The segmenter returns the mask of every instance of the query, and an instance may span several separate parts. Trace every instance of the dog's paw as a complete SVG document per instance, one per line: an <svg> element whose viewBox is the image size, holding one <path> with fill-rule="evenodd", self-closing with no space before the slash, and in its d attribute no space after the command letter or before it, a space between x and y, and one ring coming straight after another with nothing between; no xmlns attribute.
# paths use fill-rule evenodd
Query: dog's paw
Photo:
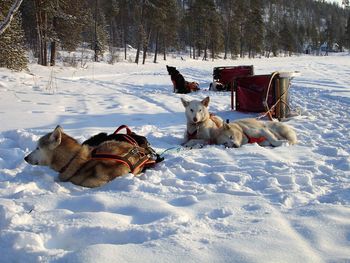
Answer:
<svg viewBox="0 0 350 263"><path fill-rule="evenodd" d="M190 149L200 149L204 147L204 145L202 144L197 144L192 146L191 145Z"/></svg>
<svg viewBox="0 0 350 263"><path fill-rule="evenodd" d="M277 140L279 141L275 141L272 145L272 146L277 147L284 145L284 146L288 146L289 145L289 141L287 140Z"/></svg>
<svg viewBox="0 0 350 263"><path fill-rule="evenodd" d="M188 149L199 149L204 147L204 144L192 142L190 140L189 142L182 144L182 146Z"/></svg>

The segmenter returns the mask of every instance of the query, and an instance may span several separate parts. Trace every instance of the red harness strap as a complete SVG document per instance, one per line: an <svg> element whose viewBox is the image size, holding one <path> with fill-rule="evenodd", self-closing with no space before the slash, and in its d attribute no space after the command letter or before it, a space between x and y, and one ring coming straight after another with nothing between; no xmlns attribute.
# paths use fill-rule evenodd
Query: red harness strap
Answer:
<svg viewBox="0 0 350 263"><path fill-rule="evenodd" d="M197 129L192 133L191 134L188 130L187 133L188 140L197 139L197 131L198 133ZM209 119L210 119L214 122L218 129L220 127L220 123L218 123L218 121L214 118L212 118L216 116L212 113L210 113L210 115ZM209 144L213 144L213 142L209 141Z"/></svg>
<svg viewBox="0 0 350 263"><path fill-rule="evenodd" d="M139 146L135 139L134 139L130 136L132 133L129 127L125 125L121 125L117 130L115 130L114 134L118 134L122 129L126 129L126 134L122 134L125 140L126 141L131 144L134 145L135 148L129 152L126 156L120 156L108 153L96 153L96 150L93 150L91 154L91 159L108 160L112 160L119 163L126 165L129 169L131 173L135 173L134 172L139 170L142 166L148 165L150 166L157 162L153 161L155 160L150 160L149 155L148 155L141 151L137 150ZM128 157L133 154L138 154L140 158L135 164L133 164L129 161Z"/></svg>
<svg viewBox="0 0 350 263"><path fill-rule="evenodd" d="M264 142L266 139L267 138L262 136L260 137L255 138L257 137L251 137L245 133L244 133L245 135L248 139L248 143L252 144L253 143L259 143L257 144Z"/></svg>
<svg viewBox="0 0 350 263"><path fill-rule="evenodd" d="M144 156L140 156L140 159L134 164L131 163L128 158L132 153L131 153L133 150L130 152L125 156L120 156L112 154L106 153L97 153L94 149L91 155L91 159L106 160L111 161L111 160L115 162L124 164L125 165L129 168L130 172L134 174L134 172L139 170L141 166L155 163L155 161L149 159L148 155L144 154L145 153L137 152L142 155Z"/></svg>
<svg viewBox="0 0 350 263"><path fill-rule="evenodd" d="M196 139L197 137L197 131L196 129L193 133L189 133L187 130L187 134L188 140Z"/></svg>

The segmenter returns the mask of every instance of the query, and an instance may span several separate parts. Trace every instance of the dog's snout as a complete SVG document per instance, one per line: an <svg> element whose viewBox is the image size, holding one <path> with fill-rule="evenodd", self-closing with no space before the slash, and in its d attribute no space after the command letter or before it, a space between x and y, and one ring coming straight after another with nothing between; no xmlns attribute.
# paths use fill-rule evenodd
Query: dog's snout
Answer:
<svg viewBox="0 0 350 263"><path fill-rule="evenodd" d="M195 116L193 119L194 122L197 122L198 120Z"/></svg>

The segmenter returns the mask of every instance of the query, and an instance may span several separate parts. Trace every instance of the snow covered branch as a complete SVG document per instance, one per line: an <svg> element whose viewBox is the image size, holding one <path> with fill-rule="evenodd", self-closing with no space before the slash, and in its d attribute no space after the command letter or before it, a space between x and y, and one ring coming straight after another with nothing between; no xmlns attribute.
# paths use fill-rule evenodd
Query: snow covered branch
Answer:
<svg viewBox="0 0 350 263"><path fill-rule="evenodd" d="M9 26L15 14L18 10L23 0L16 0L15 2L10 9L6 17L3 22L0 22L0 35L4 33L5 31Z"/></svg>

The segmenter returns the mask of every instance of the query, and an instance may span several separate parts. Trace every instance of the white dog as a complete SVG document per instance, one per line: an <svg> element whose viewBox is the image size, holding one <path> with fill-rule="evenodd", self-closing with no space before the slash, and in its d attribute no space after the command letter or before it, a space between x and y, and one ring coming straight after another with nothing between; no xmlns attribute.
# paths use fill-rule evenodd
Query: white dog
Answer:
<svg viewBox="0 0 350 263"><path fill-rule="evenodd" d="M184 137L185 140L184 145L186 147L192 147L198 144L209 144L213 143L217 130L223 125L223 121L220 117L214 116L209 113L208 108L210 99L211 98L207 97L201 101L196 100L188 101L182 98L180 98L185 108L185 112L187 120L187 128Z"/></svg>
<svg viewBox="0 0 350 263"><path fill-rule="evenodd" d="M233 147L237 148L245 144L252 143L257 143L261 146L280 146L284 143L295 144L297 141L297 136L294 130L289 126L283 123L271 121L261 121L254 119L243 119L228 124L224 123L222 127L219 131L215 139L215 143L220 145L224 145L227 147Z"/></svg>

